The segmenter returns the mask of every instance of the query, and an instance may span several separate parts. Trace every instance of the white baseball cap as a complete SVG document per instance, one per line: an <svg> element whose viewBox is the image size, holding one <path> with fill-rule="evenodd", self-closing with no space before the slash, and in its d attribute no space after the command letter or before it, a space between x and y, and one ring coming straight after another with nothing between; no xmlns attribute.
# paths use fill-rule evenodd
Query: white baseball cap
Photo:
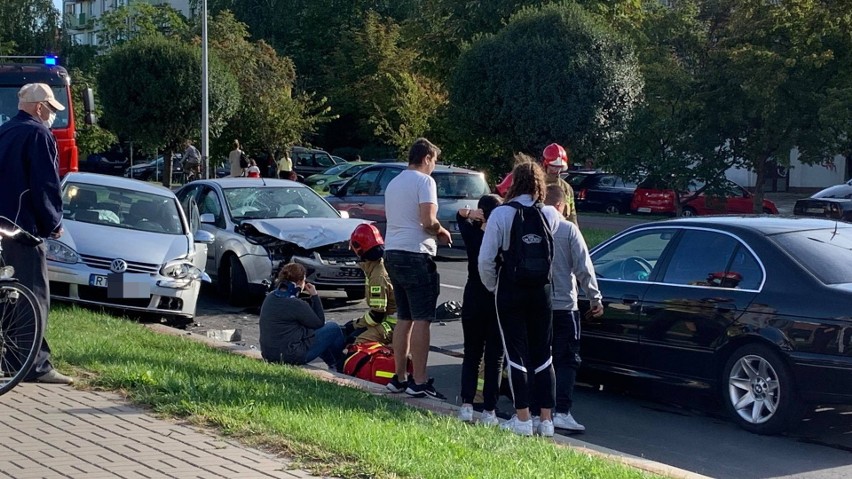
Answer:
<svg viewBox="0 0 852 479"><path fill-rule="evenodd" d="M62 104L57 101L50 87L43 83L31 83L25 85L19 90L18 95L19 101L29 103L37 103L46 102L53 108L58 111L62 111L66 109Z"/></svg>

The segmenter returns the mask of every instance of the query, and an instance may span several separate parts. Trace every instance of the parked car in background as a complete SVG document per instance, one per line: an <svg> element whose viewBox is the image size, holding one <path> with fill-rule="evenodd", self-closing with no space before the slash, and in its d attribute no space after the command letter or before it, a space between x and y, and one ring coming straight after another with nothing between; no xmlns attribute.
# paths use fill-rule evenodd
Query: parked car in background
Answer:
<svg viewBox="0 0 852 479"><path fill-rule="evenodd" d="M316 174L305 178L304 183L320 193L325 193L329 192L329 184L341 180L345 180L353 176L368 166L375 164L372 162L366 162L357 161L353 162L347 162L333 166L320 174Z"/></svg>
<svg viewBox="0 0 852 479"><path fill-rule="evenodd" d="M386 227L385 204L385 189L390 181L408 167L407 163L377 163L366 168L353 177L326 198L337 210L347 212L352 218L361 218L375 222L384 236ZM432 174L437 186L438 206L438 219L451 233L453 245L464 245L456 220L457 210L464 207L475 208L479 198L491 192L482 173L466 169L442 165L438 165Z"/></svg>
<svg viewBox="0 0 852 479"><path fill-rule="evenodd" d="M829 187L818 192L808 198L796 200L793 212L795 216L800 216L823 217L852 222L852 178L846 183Z"/></svg>
<svg viewBox="0 0 852 479"><path fill-rule="evenodd" d="M724 180L723 184L712 193L704 192L686 203L683 207L682 214L686 217L701 215L732 214L754 214L753 195L744 188L729 180ZM667 182L658 178L649 177L642 181L635 190L631 204L631 211L638 213L645 213L673 215L676 211L676 202L675 192ZM776 205L769 199L763 199L763 214L779 214ZM681 193L681 197L693 194L704 186L704 183L694 180L689 183L688 191Z"/></svg>
<svg viewBox="0 0 852 479"><path fill-rule="evenodd" d="M102 154L91 154L84 160L79 162L78 168L82 172L87 172L118 176L123 176L129 165L129 161L123 155L119 154L104 153Z"/></svg>
<svg viewBox="0 0 852 479"><path fill-rule="evenodd" d="M346 163L346 161L338 157L332 157L327 151L296 146L291 149L290 156L293 163L293 167L297 174L303 178L316 174L320 174L326 170L338 164Z"/></svg>
<svg viewBox="0 0 852 479"><path fill-rule="evenodd" d="M207 270L222 294L234 305L247 304L261 297L274 282L281 267L288 262L299 262L308 270L307 281L314 284L318 290L343 291L351 300L364 298L364 275L358 264L358 259L349 248L349 237L356 226L365 221L344 217L314 191L303 184L286 180L254 178L224 178L193 181L175 193L184 205L197 204L200 215L201 229L215 235L215 242L208 251Z"/></svg>
<svg viewBox="0 0 852 479"><path fill-rule="evenodd" d="M117 177L85 173L70 173L62 180L63 223L64 233L59 239L47 239L47 262L51 296L56 299L86 304L99 305L169 317L181 323L191 322L195 314L200 282L209 279L203 271L207 254L207 244L212 243L214 236L205 232L193 231L172 190L144 182Z"/></svg>
<svg viewBox="0 0 852 479"><path fill-rule="evenodd" d="M618 175L596 171L571 171L562 176L572 187L574 191L575 205L579 211L601 211L610 214L617 214L630 212L634 192L637 186L635 182L624 179Z"/></svg>
<svg viewBox="0 0 852 479"><path fill-rule="evenodd" d="M162 179L164 168L164 158L161 154L155 160L133 165L125 170L124 177L146 181L151 180L158 181ZM174 154L172 162L172 175L173 179L177 180L183 176L182 159L182 154Z"/></svg>
<svg viewBox="0 0 852 479"><path fill-rule="evenodd" d="M852 225L821 219L722 216L661 221L633 226L590 251L605 306L603 317L594 318L582 314L583 374L597 378L649 382L661 387L712 392L720 397L733 420L747 430L761 434L776 434L796 424L807 404L852 403L852 318L848 307L852 302ZM581 313L589 309L588 299L580 300Z"/></svg>

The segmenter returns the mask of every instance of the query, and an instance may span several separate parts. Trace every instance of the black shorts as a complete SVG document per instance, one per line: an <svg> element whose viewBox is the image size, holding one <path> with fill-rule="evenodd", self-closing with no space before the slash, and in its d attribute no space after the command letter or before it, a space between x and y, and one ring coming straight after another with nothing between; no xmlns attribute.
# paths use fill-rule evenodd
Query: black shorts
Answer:
<svg viewBox="0 0 852 479"><path fill-rule="evenodd" d="M435 320L435 311L440 290L439 274L432 256L424 253L416 253L404 251L393 250L385 252L385 265L392 284L394 288L394 295L397 307L397 318L403 320L422 320L431 322Z"/></svg>

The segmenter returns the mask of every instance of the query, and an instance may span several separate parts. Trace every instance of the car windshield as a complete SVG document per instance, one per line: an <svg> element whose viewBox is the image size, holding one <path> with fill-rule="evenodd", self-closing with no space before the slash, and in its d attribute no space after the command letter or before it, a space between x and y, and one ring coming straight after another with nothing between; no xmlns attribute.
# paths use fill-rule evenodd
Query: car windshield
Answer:
<svg viewBox="0 0 852 479"><path fill-rule="evenodd" d="M567 177L567 182L573 187L577 187L581 185L586 179L590 177L590 176L583 174L574 174Z"/></svg>
<svg viewBox="0 0 852 479"><path fill-rule="evenodd" d="M181 235L185 233L176 201L172 198L164 196L115 187L72 182L68 182L64 185L62 194L64 219L80 222L127 229L175 235Z"/></svg>
<svg viewBox="0 0 852 479"><path fill-rule="evenodd" d="M231 215L235 221L246 219L294 218L302 217L319 218L340 218L338 212L310 188L301 186L270 186L268 187L245 187L229 188L224 190L225 199Z"/></svg>
<svg viewBox="0 0 852 479"><path fill-rule="evenodd" d="M18 99L17 95L22 85L20 86L6 86L0 87L0 124L4 123L18 114ZM68 119L69 105L67 93L65 86L51 86L54 96L62 105L66 106L65 110L56 112L56 118L51 129L60 129L68 127Z"/></svg>
<svg viewBox="0 0 852 479"><path fill-rule="evenodd" d="M486 194L491 193L482 173L477 173L455 172L450 173L438 172L433 172L432 175L436 182L438 198L449 199L477 199Z"/></svg>
<svg viewBox="0 0 852 479"><path fill-rule="evenodd" d="M852 283L852 261L847 260L852 254L852 228L846 227L842 227L835 229L829 229L793 232L772 237L780 246L800 263L806 267L821 281L826 284L835 284Z"/></svg>

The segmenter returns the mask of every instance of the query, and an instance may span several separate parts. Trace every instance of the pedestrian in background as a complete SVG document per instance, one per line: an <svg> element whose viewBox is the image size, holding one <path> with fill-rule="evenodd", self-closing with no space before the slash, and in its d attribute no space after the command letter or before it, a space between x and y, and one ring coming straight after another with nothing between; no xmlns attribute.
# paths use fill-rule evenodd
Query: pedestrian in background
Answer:
<svg viewBox="0 0 852 479"><path fill-rule="evenodd" d="M235 139L233 142L233 149L229 152L228 161L230 169L230 177L238 177L243 176L244 168L241 164L241 160L243 160L245 156L244 152L241 150L239 141Z"/></svg>
<svg viewBox="0 0 852 479"><path fill-rule="evenodd" d="M250 159L248 168L246 168L246 177L251 178L260 178L261 174L261 171L254 159Z"/></svg>
<svg viewBox="0 0 852 479"><path fill-rule="evenodd" d="M464 289L461 321L462 325L464 348L464 356L461 375L461 394L462 404L459 414L459 419L465 422L473 422L473 401L476 394L479 377L480 364L484 362L484 370L482 394L483 398L483 411L479 422L488 425L497 425L498 421L495 410L499 394L503 351L500 336L494 296L482 283L478 268L478 259L487 223L492 211L503 202L498 195L490 194L480 197L476 209L463 208L458 211L456 220L465 245L468 261L468 278Z"/></svg>
<svg viewBox="0 0 852 479"><path fill-rule="evenodd" d="M572 222L562 219L554 235L553 286L553 332L552 351L556 382L555 409L553 416L553 424L556 429L562 429L574 432L583 432L586 428L572 417L573 393L577 372L581 364L580 351L580 337L581 333L577 283L581 286L590 302L590 309L587 314L597 318L603 314L602 295L599 289L593 265L588 248L581 232ZM545 204L551 206L560 212L565 201L564 192L558 185L549 185L547 189Z"/></svg>
<svg viewBox="0 0 852 479"><path fill-rule="evenodd" d="M192 143L190 139L187 139L184 144L185 148L182 158L184 173L187 177L196 178L200 178L201 168L201 155L199 151Z"/></svg>
<svg viewBox="0 0 852 479"><path fill-rule="evenodd" d="M541 406L541 423L537 432L544 436L553 436L552 411L555 402L554 377L551 354L552 332L551 288L550 279L552 256L552 237L561 218L554 208L545 208L541 202L545 198L546 188L544 174L540 166L525 155L516 155L516 165L513 171L513 181L506 196L511 199L491 212L479 256L479 270L484 286L490 291L494 292L499 325L509 372L509 382L516 413L503 427L521 435L532 435L534 431L530 410L531 401ZM527 276L535 276L535 280L518 280L522 269ZM521 232L523 238L520 242L515 239ZM512 230L514 226L521 228L520 232Z"/></svg>
<svg viewBox="0 0 852 479"><path fill-rule="evenodd" d="M58 111L62 111L66 108L56 100L50 87L42 82L23 85L18 94L18 114L0 126L0 215L14 222L34 236L45 238L59 238L62 234L62 202L58 172L58 153L55 139L50 129ZM46 244L26 245L14 239L3 240L3 261L15 269L15 277L35 294L46 328L49 311L50 299L46 260ZM34 363L25 380L49 383L72 384L73 379L56 371L50 361L50 349L45 338ZM19 359L9 355L2 358L0 370L17 371L21 366ZM10 225L0 225L6 229Z"/></svg>
<svg viewBox="0 0 852 479"><path fill-rule="evenodd" d="M385 264L393 286L396 300L398 321L393 334L393 349L395 353L396 373L386 387L393 393L404 392L415 397L427 396L440 399L446 398L434 388L427 374L427 364L430 342L430 327L435 318L435 311L439 294L439 274L433 258L436 254L438 241L449 245L451 239L450 234L437 219L438 204L436 182L430 175L434 170L441 150L423 137L414 142L409 152L409 167L391 180L386 188L385 205L387 228L385 242ZM408 352L413 362L413 377L406 378Z"/></svg>
<svg viewBox="0 0 852 479"><path fill-rule="evenodd" d="M287 152L285 151L282 157L278 161L277 166L278 170L278 178L283 179L291 179L295 181L298 178L291 178L294 176L293 163Z"/></svg>

